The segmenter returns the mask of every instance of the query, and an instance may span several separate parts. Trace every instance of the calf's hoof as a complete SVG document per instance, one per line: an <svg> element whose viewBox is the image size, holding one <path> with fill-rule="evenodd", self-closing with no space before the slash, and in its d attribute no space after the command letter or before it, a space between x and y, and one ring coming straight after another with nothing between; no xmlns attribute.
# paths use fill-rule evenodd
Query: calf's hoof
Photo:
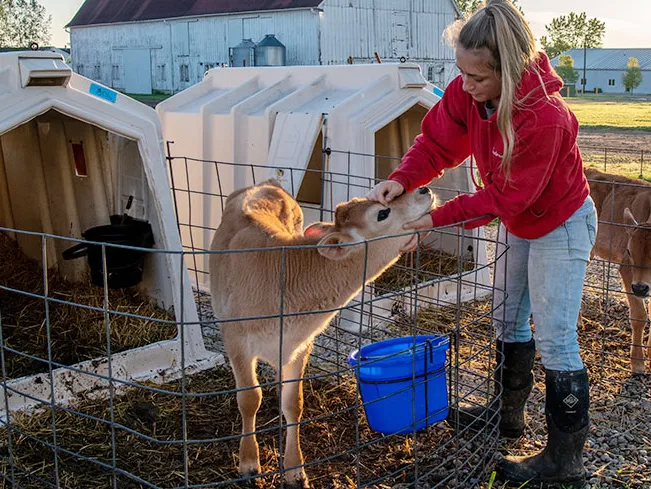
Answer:
<svg viewBox="0 0 651 489"><path fill-rule="evenodd" d="M304 473L291 480L287 480L287 487L290 489L309 489L310 487L309 482L306 475Z"/></svg>
<svg viewBox="0 0 651 489"><path fill-rule="evenodd" d="M631 373L636 376L640 375L644 375L646 372L646 368L645 361L641 359L632 359L631 362ZM649 367L651 371L651 363Z"/></svg>
<svg viewBox="0 0 651 489"><path fill-rule="evenodd" d="M250 477L258 475L261 473L261 466L257 463L242 463L240 465L239 472L241 476L246 477Z"/></svg>

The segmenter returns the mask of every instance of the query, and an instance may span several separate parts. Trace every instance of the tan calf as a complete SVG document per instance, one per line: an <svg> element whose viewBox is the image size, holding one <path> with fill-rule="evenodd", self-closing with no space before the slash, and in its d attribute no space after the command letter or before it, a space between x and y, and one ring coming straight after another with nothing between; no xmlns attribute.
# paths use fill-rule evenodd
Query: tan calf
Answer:
<svg viewBox="0 0 651 489"><path fill-rule="evenodd" d="M210 261L212 303L215 315L221 323L224 343L236 380L238 405L242 416L242 432L239 469L241 474L252 475L260 472L259 452L255 434L256 416L262 397L256 374L257 360L263 360L280 370L282 409L287 425L287 432L283 464L287 483L295 487L308 487L299 440L299 428L303 407L302 379L315 336L324 330L338 310L358 294L364 285L378 276L398 259L401 250L410 240L410 235L373 240L379 237L404 233L403 223L422 217L432 209L435 200L429 189L423 188L400 197L387 208L365 199L356 199L337 206L334 223L318 223L303 230L303 213L295 200L273 181L234 192L227 200L222 220L210 248L227 252L212 255ZM317 249L316 245L332 245ZM246 249L255 251L232 252Z"/></svg>
<svg viewBox="0 0 651 489"><path fill-rule="evenodd" d="M595 203L599 219L599 227L592 255L619 264L619 271L629 304L632 331L631 356L631 371L636 374L645 374L645 358L648 358L649 367L651 371L651 334L647 347L644 346L644 331L649 315L643 300L649 297L651 282L651 184L643 181L601 172L595 169L586 169L585 172L590 184L591 195Z"/></svg>

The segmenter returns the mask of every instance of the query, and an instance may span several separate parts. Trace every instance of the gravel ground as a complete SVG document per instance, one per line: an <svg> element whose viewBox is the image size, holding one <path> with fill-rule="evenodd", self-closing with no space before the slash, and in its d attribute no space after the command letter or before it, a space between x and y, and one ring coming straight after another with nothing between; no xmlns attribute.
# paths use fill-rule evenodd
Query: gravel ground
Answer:
<svg viewBox="0 0 651 489"><path fill-rule="evenodd" d="M630 326L628 322L628 307L621 288L616 266L594 260L588 268L583 303L584 328L579 332L584 361L588 364L591 380L591 427L583 459L590 475L587 489L607 489L651 488L651 376L631 376L628 367L628 345L630 341ZM536 382L527 407L528 427L524 437L514 442L501 441L500 452L515 455L528 455L544 447L546 436L544 417L544 372L538 361L535 370ZM494 241L497 227L487 227L486 231L487 239ZM489 241L488 254L494 253Z"/></svg>

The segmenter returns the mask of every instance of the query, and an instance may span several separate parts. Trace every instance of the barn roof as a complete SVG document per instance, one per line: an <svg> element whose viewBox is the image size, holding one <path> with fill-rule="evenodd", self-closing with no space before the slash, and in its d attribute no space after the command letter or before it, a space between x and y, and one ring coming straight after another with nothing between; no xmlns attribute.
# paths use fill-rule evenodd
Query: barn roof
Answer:
<svg viewBox="0 0 651 489"><path fill-rule="evenodd" d="M67 27L72 27L128 22L219 14L318 7L324 0L137 0L86 0Z"/></svg>
<svg viewBox="0 0 651 489"><path fill-rule="evenodd" d="M586 70L622 71L626 70L629 58L634 57L639 61L640 67L642 71L651 70L651 48L590 48L585 50ZM578 70L583 69L584 51L582 48L575 48L560 54L563 55L570 55L574 62L574 68ZM558 57L552 58L552 65L558 66Z"/></svg>

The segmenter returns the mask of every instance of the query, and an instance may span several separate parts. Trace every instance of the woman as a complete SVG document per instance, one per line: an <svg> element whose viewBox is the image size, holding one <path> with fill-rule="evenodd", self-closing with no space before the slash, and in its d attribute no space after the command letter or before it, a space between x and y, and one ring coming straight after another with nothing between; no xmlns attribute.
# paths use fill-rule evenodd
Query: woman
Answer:
<svg viewBox="0 0 651 489"><path fill-rule="evenodd" d="M562 85L545 54L536 51L533 35L521 13L507 0L490 0L468 20L454 38L459 76L449 84L442 99L429 112L422 123L422 132L388 180L377 185L368 197L383 204L442 175L445 169L457 166L473 153L484 186L472 195L460 195L419 220L407 224L404 228L419 230L462 222L473 229L499 216L509 247L505 260L498 261L495 275L496 289L508 292L495 298L502 305L495 313L498 351L504 362L497 375L503 386L500 432L507 437L519 437L524 432L524 407L533 385L532 369L536 348L546 369L546 417L549 435L545 450L531 457L506 457L498 467L503 478L512 482L563 483L581 488L585 477L582 455L588 431L589 386L587 373L581 360L576 328L586 267L596 231L596 217L577 144L578 122L558 93ZM469 409L459 415L462 422L483 417L480 411ZM531 313L535 323L535 345L529 322Z"/></svg>

